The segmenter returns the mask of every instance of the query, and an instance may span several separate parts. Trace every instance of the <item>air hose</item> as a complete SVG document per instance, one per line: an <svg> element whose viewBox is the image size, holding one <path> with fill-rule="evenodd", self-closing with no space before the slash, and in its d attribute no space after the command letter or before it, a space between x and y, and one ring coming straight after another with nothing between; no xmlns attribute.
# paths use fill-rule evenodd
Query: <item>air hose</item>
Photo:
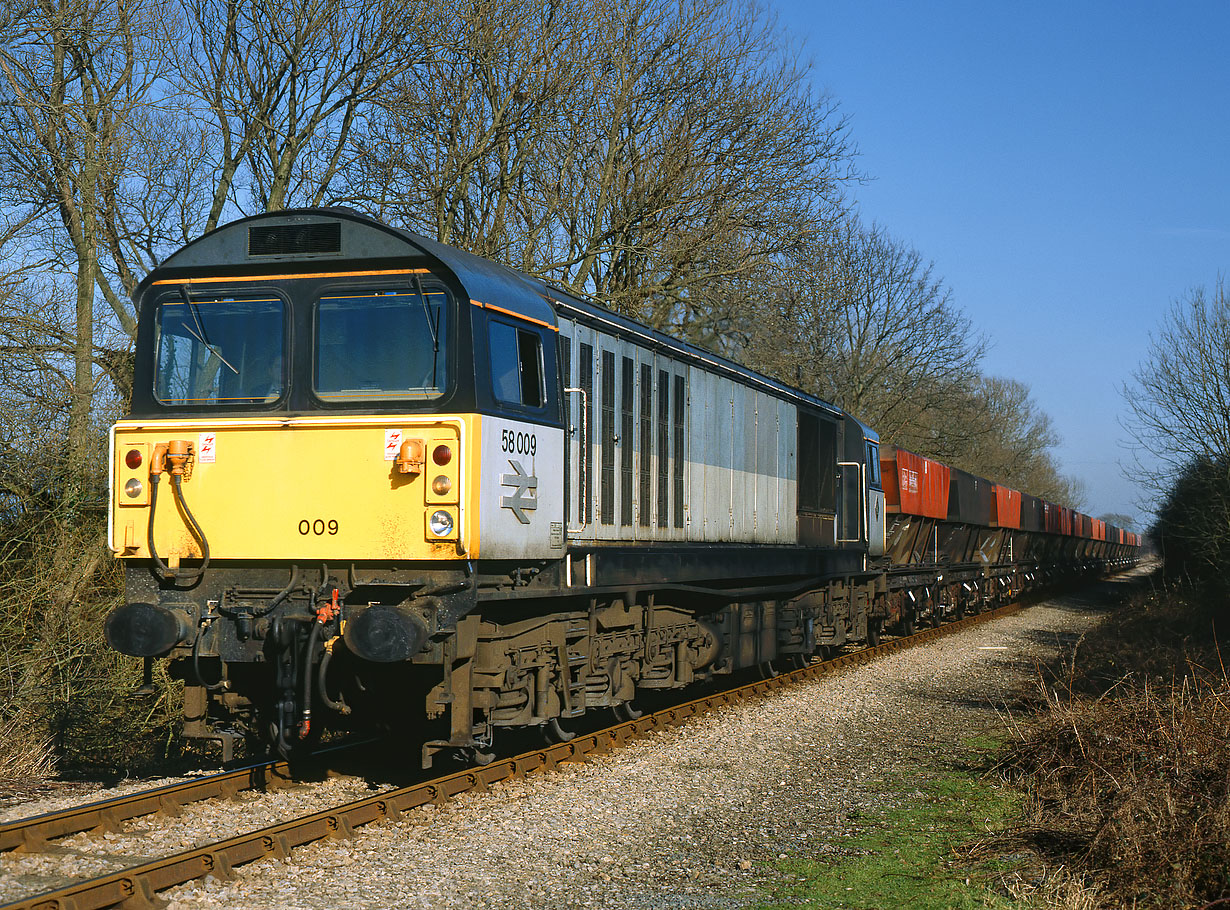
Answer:
<svg viewBox="0 0 1230 910"><path fill-rule="evenodd" d="M155 565L156 574L163 580L171 580L177 583L194 583L202 577L210 562L210 551L206 536L185 501L182 491L182 476L176 472L171 475L174 496L178 505L188 520L189 529L201 546L202 554L202 562L200 566L186 574L181 574L179 570L170 568L160 557L156 550L154 535L155 519L159 485L161 477L160 473L150 473L150 510L147 537L148 550Z"/></svg>
<svg viewBox="0 0 1230 910"><path fill-rule="evenodd" d="M340 692L337 700L332 699L327 689L327 674L333 654L332 648L326 643L325 652L320 662L317 673L317 688L322 702L327 708L343 715L351 714L351 709L345 702Z"/></svg>
<svg viewBox="0 0 1230 910"><path fill-rule="evenodd" d="M215 683L206 682L201 672L200 665L200 650L201 642L216 617L211 614L203 619L192 646L192 666L196 683L210 691L218 691L225 688L225 683L222 679Z"/></svg>
<svg viewBox="0 0 1230 910"><path fill-rule="evenodd" d="M316 608L317 614L310 632L303 662L303 705L299 730L299 739L305 739L309 734L311 726L311 710L314 676L311 670L316 647L319 643L322 630L327 624L340 615L339 590L334 587L330 600L322 607ZM320 674L321 690L324 694L323 674ZM332 708L336 706L325 696L325 701ZM326 668L327 663L322 661Z"/></svg>

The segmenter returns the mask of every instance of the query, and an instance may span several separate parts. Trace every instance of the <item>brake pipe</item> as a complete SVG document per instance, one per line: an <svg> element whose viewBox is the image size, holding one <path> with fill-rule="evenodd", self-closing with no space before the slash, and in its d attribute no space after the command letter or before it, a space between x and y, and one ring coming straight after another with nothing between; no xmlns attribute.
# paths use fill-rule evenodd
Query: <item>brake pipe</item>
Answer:
<svg viewBox="0 0 1230 910"><path fill-rule="evenodd" d="M150 468L150 508L147 532L147 544L150 556L155 565L155 573L163 580L192 583L202 578L210 562L210 552L207 538L185 501L182 490L182 483L185 466L191 454L191 444L179 439L168 443L159 443L155 448ZM171 475L174 497L189 521L189 530L201 545L202 565L185 575L167 565L157 553L155 542L155 520L159 486L163 469L168 469ZM170 461L170 468L165 466Z"/></svg>
<svg viewBox="0 0 1230 910"><path fill-rule="evenodd" d="M324 626L340 614L339 590L333 587L330 600L322 607L317 608L317 614L311 629L304 658L303 673L303 706L298 734L300 739L305 739L309 734L311 726L311 709L314 675L311 670L314 653Z"/></svg>

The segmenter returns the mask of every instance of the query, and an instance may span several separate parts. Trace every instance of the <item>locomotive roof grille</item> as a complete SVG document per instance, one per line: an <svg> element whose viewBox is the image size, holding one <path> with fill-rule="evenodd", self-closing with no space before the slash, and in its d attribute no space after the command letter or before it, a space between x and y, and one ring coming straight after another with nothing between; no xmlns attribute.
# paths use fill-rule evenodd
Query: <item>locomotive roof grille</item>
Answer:
<svg viewBox="0 0 1230 910"><path fill-rule="evenodd" d="M251 226L248 230L248 257L303 255L341 254L341 223L336 221L262 226Z"/></svg>

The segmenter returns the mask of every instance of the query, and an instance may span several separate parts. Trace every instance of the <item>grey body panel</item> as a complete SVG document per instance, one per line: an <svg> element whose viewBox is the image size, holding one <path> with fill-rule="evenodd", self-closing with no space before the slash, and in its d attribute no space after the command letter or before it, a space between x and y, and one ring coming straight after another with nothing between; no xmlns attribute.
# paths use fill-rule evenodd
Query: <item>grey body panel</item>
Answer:
<svg viewBox="0 0 1230 910"><path fill-rule="evenodd" d="M561 318L560 333L571 349L566 387L590 389L586 398L589 445L582 442L581 395L570 395L568 522L570 540L581 545L625 541L792 544L797 541L796 489L796 408L792 402L634 341ZM625 358L632 363L631 401L626 403ZM623 430L623 417L629 407L633 416L631 439ZM590 348L588 375L583 375L582 344ZM623 506L630 492L631 521ZM683 390L682 412L677 411L679 389ZM630 457L631 476L621 469ZM604 352L614 364L604 370ZM613 408L615 433L610 434Z"/></svg>

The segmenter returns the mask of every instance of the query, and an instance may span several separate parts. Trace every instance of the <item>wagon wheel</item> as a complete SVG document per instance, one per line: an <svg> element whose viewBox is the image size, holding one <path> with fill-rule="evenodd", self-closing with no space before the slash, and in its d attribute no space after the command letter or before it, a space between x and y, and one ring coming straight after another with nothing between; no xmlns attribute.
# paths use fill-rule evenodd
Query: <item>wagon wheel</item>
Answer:
<svg viewBox="0 0 1230 910"><path fill-rule="evenodd" d="M638 719L643 716L644 712L636 706L634 702L630 700L612 706L612 710L618 721L627 722Z"/></svg>
<svg viewBox="0 0 1230 910"><path fill-rule="evenodd" d="M553 717L544 725L543 730L544 736L549 744L556 744L565 743L573 739L576 735L575 731L565 729L560 723L558 717Z"/></svg>
<svg viewBox="0 0 1230 910"><path fill-rule="evenodd" d="M762 679L770 679L781 675L781 670L777 669L773 661L765 661L758 664L758 671Z"/></svg>
<svg viewBox="0 0 1230 910"><path fill-rule="evenodd" d="M811 664L817 658L813 655L801 653L792 653L789 657L789 664L792 669L801 669Z"/></svg>
<svg viewBox="0 0 1230 910"><path fill-rule="evenodd" d="M868 647L875 647L880 645L883 620L876 618L872 618L868 617L867 626L866 643Z"/></svg>
<svg viewBox="0 0 1230 910"><path fill-rule="evenodd" d="M461 751L472 761L479 766L485 766L491 764L495 757L495 753L484 751L477 747L471 747Z"/></svg>

